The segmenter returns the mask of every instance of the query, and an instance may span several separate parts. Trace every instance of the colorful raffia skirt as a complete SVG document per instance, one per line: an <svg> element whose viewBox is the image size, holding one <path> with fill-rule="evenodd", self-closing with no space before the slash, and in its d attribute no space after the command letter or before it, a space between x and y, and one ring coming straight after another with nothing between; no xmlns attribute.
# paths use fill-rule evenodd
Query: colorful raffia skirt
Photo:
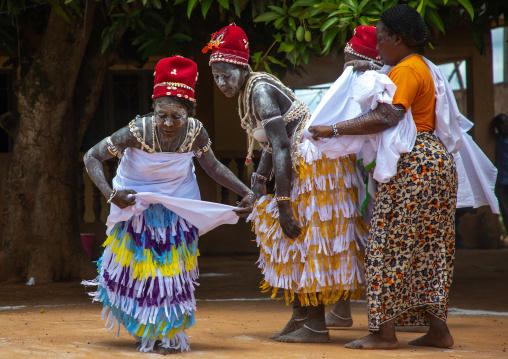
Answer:
<svg viewBox="0 0 508 359"><path fill-rule="evenodd" d="M437 138L428 132L418 134L413 151L400 156L397 173L388 183L378 184L365 260L369 317L369 330L378 331L380 325L395 318L396 325L428 326L427 313L446 321L448 302L448 293L452 280L454 261L454 252L455 226L454 222L457 184L457 178L454 160Z"/></svg>
<svg viewBox="0 0 508 359"><path fill-rule="evenodd" d="M279 224L279 214L275 196L268 195L259 199L250 217L252 221L257 243L260 249L259 265L264 275L264 280L261 285L263 292L272 291L272 298L276 298L279 289L283 290L286 304L290 304L296 294L303 305L329 304L347 295L355 299L359 298L364 277L363 256L360 249L365 247L369 229L361 219L357 185L362 180L355 165L355 156L347 156L336 159L329 159L313 145L308 142L302 153L298 169L293 180L291 192L291 205L302 230L301 235L294 240L286 239Z"/></svg>
<svg viewBox="0 0 508 359"><path fill-rule="evenodd" d="M84 285L98 285L97 291L89 294L104 304L102 318L107 317L106 326L110 326L110 330L116 326L118 336L121 324L139 341L139 350L145 352L155 350L154 346L156 342L164 348L174 348L182 351L189 350L190 339L184 331L195 324L194 316L195 304L194 289L198 275L197 258L199 254L197 246L198 240L198 230L176 214L160 204L153 204L140 214L127 221L116 224L104 244L105 250L98 263L98 277L93 281L83 281Z"/></svg>

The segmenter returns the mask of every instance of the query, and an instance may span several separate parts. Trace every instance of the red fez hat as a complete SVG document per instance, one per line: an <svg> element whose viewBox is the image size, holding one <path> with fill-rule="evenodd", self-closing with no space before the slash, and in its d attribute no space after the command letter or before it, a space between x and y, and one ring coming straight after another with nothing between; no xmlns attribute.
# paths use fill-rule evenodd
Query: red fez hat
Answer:
<svg viewBox="0 0 508 359"><path fill-rule="evenodd" d="M371 26L366 26L362 25L355 28L354 31L353 36L349 42L345 45L344 53L348 53L355 56L365 59L369 60L373 60L377 65L382 65L379 55L379 51L376 49L377 45L376 31L375 27Z"/></svg>
<svg viewBox="0 0 508 359"><path fill-rule="evenodd" d="M195 87L198 75L196 63L189 59L179 56L172 56L174 57L165 58L159 61L155 67L154 78L154 87L152 99L165 96L179 97L194 102L196 101L194 95Z"/></svg>
<svg viewBox="0 0 508 359"><path fill-rule="evenodd" d="M210 65L214 62L226 62L241 65L248 65L249 57L249 44L248 39L244 31L233 23L225 27L219 31L211 35L211 41L203 48L202 52L206 54L211 48L212 52L209 63Z"/></svg>

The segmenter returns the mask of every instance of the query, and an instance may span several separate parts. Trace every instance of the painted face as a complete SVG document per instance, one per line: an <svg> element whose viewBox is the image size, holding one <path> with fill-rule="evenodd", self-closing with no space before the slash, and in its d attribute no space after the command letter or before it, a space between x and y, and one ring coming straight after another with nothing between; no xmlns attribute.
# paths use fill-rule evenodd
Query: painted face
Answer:
<svg viewBox="0 0 508 359"><path fill-rule="evenodd" d="M156 124L162 136L167 139L174 139L179 132L187 122L189 114L188 109L184 104L170 97L160 97L155 100L154 105L154 115Z"/></svg>
<svg viewBox="0 0 508 359"><path fill-rule="evenodd" d="M247 77L248 72L241 67L233 64L222 62L214 62L211 67L214 80L221 91L228 97L232 97L236 95L244 85Z"/></svg>
<svg viewBox="0 0 508 359"><path fill-rule="evenodd" d="M395 36L390 33L390 32L383 23L384 22L379 21L376 27L377 47L381 59L385 65L392 66L396 65L399 57L397 54L396 47Z"/></svg>

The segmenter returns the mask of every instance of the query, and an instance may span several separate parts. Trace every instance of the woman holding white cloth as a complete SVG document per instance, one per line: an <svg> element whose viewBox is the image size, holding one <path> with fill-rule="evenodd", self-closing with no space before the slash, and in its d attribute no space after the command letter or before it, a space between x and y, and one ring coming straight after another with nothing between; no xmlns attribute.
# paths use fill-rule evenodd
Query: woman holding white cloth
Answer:
<svg viewBox="0 0 508 359"><path fill-rule="evenodd" d="M197 79L197 66L193 61L179 56L161 59L155 68L153 98L154 113L134 119L126 126L100 142L87 152L84 161L90 177L112 204L107 223L108 234L103 255L98 262L99 276L93 281L83 281L84 285L95 285L99 287L92 297L104 304L103 313L111 327L123 325L129 333L135 337L140 351L159 351L163 353L189 350L189 338L184 331L195 324L194 317L195 304L194 286L198 276L197 259L199 253L197 248L198 232L205 232L223 223L236 223L238 216L247 216L251 211L256 196L223 165L214 157L208 135L200 122L192 117L195 105L194 90ZM213 179L242 196L239 208L201 201L194 170L193 157L197 158L198 162ZM111 189L104 176L102 162L117 155L120 163Z"/></svg>
<svg viewBox="0 0 508 359"><path fill-rule="evenodd" d="M370 334L345 346L360 349L392 349L398 346L394 325L429 326L429 333L409 344L440 347L451 347L454 342L446 323L448 303L448 292L452 281L454 260L454 217L457 189L457 174L454 159L449 151L458 150L461 134L459 124L452 121L445 130L436 119L436 97L433 77L425 60L418 55L419 49L428 43L430 34L420 15L409 5L398 5L386 10L375 28L381 57L385 65L394 66L388 75L397 87L391 104L381 103L376 108L359 117L329 126L309 127L314 138L347 135L367 135L381 132L398 124L410 108L418 132L412 152L401 155L397 165L397 172L389 181L378 185L365 261ZM453 135L438 140L433 132Z"/></svg>

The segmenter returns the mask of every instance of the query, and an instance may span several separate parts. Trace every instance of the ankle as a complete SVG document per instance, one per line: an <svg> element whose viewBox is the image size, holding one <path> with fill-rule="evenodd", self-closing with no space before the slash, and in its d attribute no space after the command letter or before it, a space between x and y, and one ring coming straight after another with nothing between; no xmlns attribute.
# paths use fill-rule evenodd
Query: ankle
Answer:
<svg viewBox="0 0 508 359"><path fill-rule="evenodd" d="M298 322L304 322L308 320L308 317L307 316L302 318L297 318L293 317L293 319L292 317L293 321Z"/></svg>
<svg viewBox="0 0 508 359"><path fill-rule="evenodd" d="M298 320L301 319L307 318L307 311L305 307L294 307L293 310L293 315L292 313L293 318Z"/></svg>
<svg viewBox="0 0 508 359"><path fill-rule="evenodd" d="M330 311L330 313L335 317L341 320L347 321L348 320L352 320L351 312L350 311L346 312L337 312L334 310L336 309Z"/></svg>
<svg viewBox="0 0 508 359"><path fill-rule="evenodd" d="M388 342L397 342L397 338L395 332L395 325L394 320L392 320L388 322L381 325L380 325L379 329L375 334L381 339Z"/></svg>
<svg viewBox="0 0 508 359"><path fill-rule="evenodd" d="M308 318L305 324L309 327L316 330L325 330L326 328L326 321L323 319Z"/></svg>

